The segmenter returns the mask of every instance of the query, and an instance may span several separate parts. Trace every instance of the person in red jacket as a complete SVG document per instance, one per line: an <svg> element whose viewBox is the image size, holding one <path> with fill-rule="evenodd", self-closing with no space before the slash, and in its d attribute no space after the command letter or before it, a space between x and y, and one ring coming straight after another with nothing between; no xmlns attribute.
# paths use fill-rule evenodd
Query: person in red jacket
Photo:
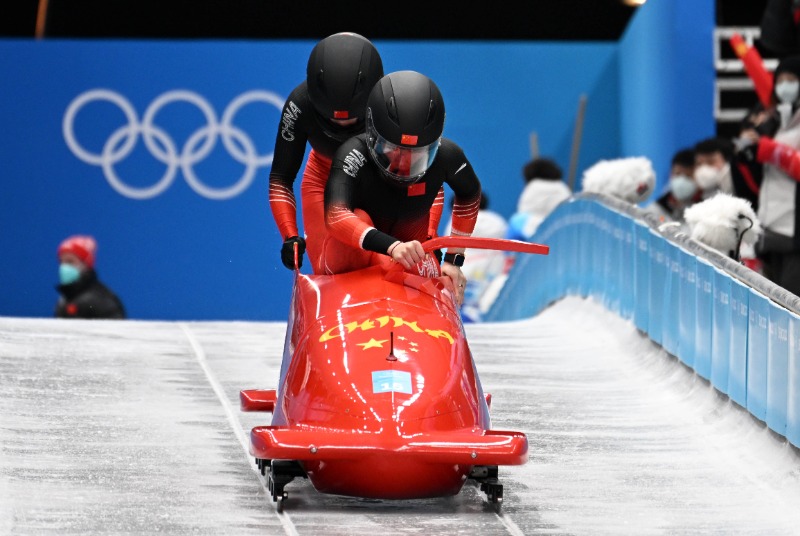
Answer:
<svg viewBox="0 0 800 536"><path fill-rule="evenodd" d="M797 201L800 191L797 184L800 180L800 54L782 58L774 73L774 84L770 107L750 113L737 141L741 159L761 167L761 176L758 182L758 217L764 230L763 234L756 247L756 252L763 263L763 272L766 277L796 295L800 294L800 213L797 209Z"/></svg>
<svg viewBox="0 0 800 536"><path fill-rule="evenodd" d="M469 236L474 230L481 199L481 184L463 150L452 140L442 137L445 117L444 101L438 88L431 79L415 71L399 71L383 77L370 92L366 110L366 132L343 143L335 154L325 192L325 221L329 233L324 246L322 261L327 274L351 271L388 258L421 275L438 276L440 267L435 258L425 253L421 244L429 235L430 213L445 183L455 194L450 235ZM463 248L450 248L443 258L441 272L452 279L457 292L456 301L461 304L466 279L460 268L464 261Z"/></svg>
<svg viewBox="0 0 800 536"><path fill-rule="evenodd" d="M96 256L96 242L92 236L76 235L64 240L58 247L59 271L60 284L56 287L60 295L55 308L55 316L59 318L107 319L124 319L126 315L124 307L118 296L100 281L94 268Z"/></svg>

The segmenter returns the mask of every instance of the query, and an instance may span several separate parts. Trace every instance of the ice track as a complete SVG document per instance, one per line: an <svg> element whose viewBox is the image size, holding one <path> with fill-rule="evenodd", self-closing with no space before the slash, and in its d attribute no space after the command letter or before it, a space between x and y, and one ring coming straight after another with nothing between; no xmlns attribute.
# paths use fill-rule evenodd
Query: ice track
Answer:
<svg viewBox="0 0 800 536"><path fill-rule="evenodd" d="M284 513L278 514L265 491L264 482L246 451L249 428L269 422L270 415L240 413L238 395L241 388L276 387L286 324L238 322L61 321L49 319L0 318L0 534L357 535L665 535L800 535L800 453L643 336L633 326L588 299L566 298L532 320L466 326L484 390L492 394L493 427L526 431L530 444L530 462L522 467L500 468L505 500L500 514L469 484L456 497L414 501L374 501L318 494L305 479L291 483Z"/></svg>

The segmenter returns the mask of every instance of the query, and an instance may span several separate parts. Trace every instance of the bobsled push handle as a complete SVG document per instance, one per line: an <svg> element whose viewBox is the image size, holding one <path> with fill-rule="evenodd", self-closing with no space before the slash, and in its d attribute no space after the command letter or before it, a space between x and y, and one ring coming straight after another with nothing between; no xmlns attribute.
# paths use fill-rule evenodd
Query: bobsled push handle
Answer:
<svg viewBox="0 0 800 536"><path fill-rule="evenodd" d="M549 246L541 244L509 239L492 238L472 237L443 236L430 239L422 243L423 249L427 252L446 247L482 249L488 249L504 251L511 251L523 253L530 253L546 255L549 253Z"/></svg>

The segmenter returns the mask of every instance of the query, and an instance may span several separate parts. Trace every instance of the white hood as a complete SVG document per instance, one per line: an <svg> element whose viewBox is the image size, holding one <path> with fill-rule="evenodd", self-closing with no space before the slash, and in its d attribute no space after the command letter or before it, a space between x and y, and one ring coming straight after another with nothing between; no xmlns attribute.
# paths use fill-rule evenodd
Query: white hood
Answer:
<svg viewBox="0 0 800 536"><path fill-rule="evenodd" d="M652 194L655 184L655 173L650 160L645 157L631 157L612 160L601 160L586 170L583 176L583 191L604 194L635 204L645 200Z"/></svg>
<svg viewBox="0 0 800 536"><path fill-rule="evenodd" d="M718 193L713 197L701 202L697 203L686 209L684 216L692 238L726 255L732 252L738 255L739 236L743 234L742 243L746 245L753 245L758 239L762 232L762 227L748 200L723 193Z"/></svg>

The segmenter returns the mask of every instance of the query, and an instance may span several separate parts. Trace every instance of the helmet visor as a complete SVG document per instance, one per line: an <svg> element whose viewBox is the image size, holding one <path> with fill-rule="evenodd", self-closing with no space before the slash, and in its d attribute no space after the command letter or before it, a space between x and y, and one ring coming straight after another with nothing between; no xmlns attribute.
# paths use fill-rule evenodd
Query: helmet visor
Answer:
<svg viewBox="0 0 800 536"><path fill-rule="evenodd" d="M424 147L407 147L395 145L378 134L372 127L371 121L368 122L369 150L376 164L390 177L396 181L403 184L413 183L423 175L433 163L439 147L440 139Z"/></svg>

